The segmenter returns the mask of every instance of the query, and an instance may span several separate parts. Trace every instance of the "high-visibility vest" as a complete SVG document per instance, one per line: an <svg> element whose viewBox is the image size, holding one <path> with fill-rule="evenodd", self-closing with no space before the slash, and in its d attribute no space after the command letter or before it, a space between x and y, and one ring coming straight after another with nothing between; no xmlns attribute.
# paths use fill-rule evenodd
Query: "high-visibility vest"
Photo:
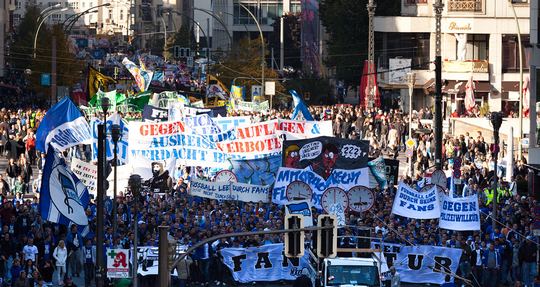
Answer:
<svg viewBox="0 0 540 287"><path fill-rule="evenodd" d="M493 201L494 193L493 195L493 190L488 188L487 187L484 191L484 193L487 199L486 201L486 205L488 205Z"/></svg>

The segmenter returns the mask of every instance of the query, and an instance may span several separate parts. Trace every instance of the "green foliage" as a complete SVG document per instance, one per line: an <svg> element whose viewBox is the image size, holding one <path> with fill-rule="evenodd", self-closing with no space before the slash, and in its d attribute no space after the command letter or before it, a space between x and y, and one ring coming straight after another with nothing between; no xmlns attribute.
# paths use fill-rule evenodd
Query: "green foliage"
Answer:
<svg viewBox="0 0 540 287"><path fill-rule="evenodd" d="M178 46L184 48L191 48L192 52L195 52L196 47L196 43L195 38L193 34L190 30L188 25L182 25L180 29L172 36L168 37L167 42L167 57L168 59L173 57L174 50L173 49L174 46Z"/></svg>
<svg viewBox="0 0 540 287"><path fill-rule="evenodd" d="M490 108L488 102L484 102L480 108L479 107L479 111L480 117L486 117L490 112Z"/></svg>
<svg viewBox="0 0 540 287"><path fill-rule="evenodd" d="M333 104L332 100L329 96L331 93L331 87L329 81L325 79L305 78L307 79L296 79L286 82L285 85L286 89L289 90L293 89L303 96L307 103L315 105L324 104ZM307 95L309 95L309 99L307 99Z"/></svg>
<svg viewBox="0 0 540 287"><path fill-rule="evenodd" d="M26 9L26 13L22 19L18 27L14 36L14 42L12 46L8 60L13 68L20 71L31 67L32 59L34 38L38 23L38 18L40 14L40 10L35 6L28 6ZM46 44L47 40L47 33L42 30L47 30L42 25L42 29L38 38L38 47L43 47L42 44Z"/></svg>
<svg viewBox="0 0 540 287"><path fill-rule="evenodd" d="M249 78L251 79L236 79L236 85L245 86L246 88L246 97L250 94L252 84L253 85L260 85L261 71L261 42L244 38L237 42L230 53L225 57L219 63L212 67L210 73L216 75L219 80L227 86L231 85L234 79L238 77ZM265 79L278 78L279 76L276 71L266 67L265 70ZM280 83L276 81L276 91L283 92L284 90ZM268 49L265 49L266 58L268 56Z"/></svg>
<svg viewBox="0 0 540 287"><path fill-rule="evenodd" d="M361 75L364 61L367 57L368 43L368 30L369 26L367 9L366 6L369 0L320 0L320 14L322 22L331 39L328 42L328 55L326 59L326 64L331 67L336 67L336 79L343 79L348 84L354 83L357 84ZM400 9L400 1L394 0L376 0L377 7L376 16L384 16L399 15Z"/></svg>

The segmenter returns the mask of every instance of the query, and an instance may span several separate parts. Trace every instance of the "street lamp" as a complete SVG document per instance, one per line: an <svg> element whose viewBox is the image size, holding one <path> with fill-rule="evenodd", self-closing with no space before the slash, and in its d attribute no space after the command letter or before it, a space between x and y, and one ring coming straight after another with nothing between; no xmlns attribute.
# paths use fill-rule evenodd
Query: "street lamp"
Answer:
<svg viewBox="0 0 540 287"><path fill-rule="evenodd" d="M265 45L263 33L259 22L253 13L244 5L240 3L239 2L239 6L246 10L249 15L253 18L256 24L260 34L261 44L261 72L262 92L262 96L265 96ZM272 108L270 105L270 109Z"/></svg>
<svg viewBox="0 0 540 287"><path fill-rule="evenodd" d="M514 18L516 24L517 30L518 45L519 55L519 70L520 74L519 89L519 138L518 152L521 156L522 152L522 146L521 142L523 134L523 58L522 43L520 27L515 8L513 4L513 0L509 0L509 3L512 9Z"/></svg>
<svg viewBox="0 0 540 287"><path fill-rule="evenodd" d="M412 139L412 115L413 95L414 87L416 79L416 73L412 72L408 73L407 74L407 81L409 89L409 132L408 130L409 135L409 139ZM409 162L409 174L412 179L413 176L413 166L412 157L411 155Z"/></svg>
<svg viewBox="0 0 540 287"><path fill-rule="evenodd" d="M98 125L98 146L97 187L97 198L96 202L97 208L97 226L96 235L97 239L96 248L97 257L96 264L96 287L103 287L105 278L104 269L105 266L104 261L104 232L103 234L104 226L104 195L106 191L105 185L106 183L106 174L105 176L106 168L106 119L107 113L111 105L109 98L103 97L101 100L101 107L103 112L104 122Z"/></svg>
<svg viewBox="0 0 540 287"><path fill-rule="evenodd" d="M39 23L35 34L33 48L33 58L36 58L36 52L37 38L41 27L43 23L46 19L47 18L57 12L63 12L68 10L68 8L63 8L59 10L56 9L48 12L41 18L41 19Z"/></svg>
<svg viewBox="0 0 540 287"><path fill-rule="evenodd" d="M38 19L39 19L49 11L52 10L54 10L61 7L61 4L59 3L54 5L53 5L44 9L41 11Z"/></svg>
<svg viewBox="0 0 540 287"><path fill-rule="evenodd" d="M496 224L498 199L497 200L498 195L497 188L498 177L497 172L498 167L497 164L498 158L498 154L500 150L499 145L499 131L503 121L503 114L500 112L493 112L489 114L489 118L494 130L494 143L492 153L493 153L494 167L494 174L492 186L493 194L493 210L492 225L494 230L496 228Z"/></svg>
<svg viewBox="0 0 540 287"><path fill-rule="evenodd" d="M132 198L134 205L135 214L133 216L133 222L132 220L134 236L133 245L133 256L132 254L133 261L133 265L132 263L133 268L132 272L133 280L133 287L138 287L137 272L138 267L137 248L138 243L137 216L138 203L140 194L141 182L141 178L138 174L134 174L129 177L128 185L132 194Z"/></svg>
<svg viewBox="0 0 540 287"><path fill-rule="evenodd" d="M114 161L114 167L113 198L113 208L112 212L113 224L113 234L116 234L117 228L117 221L118 223L117 216L117 167L118 163L117 152L118 147L117 146L119 141L122 136L120 125L114 123L111 127L111 136L114 146L113 155L114 153L113 163Z"/></svg>
<svg viewBox="0 0 540 287"><path fill-rule="evenodd" d="M99 11L100 10L94 11L92 11L90 10L102 7L107 7L111 5L110 3L107 3L103 4L88 8L87 10L83 11L80 13L71 15L69 18L64 21L62 25L64 26L69 19L70 21L66 27L64 27L65 31L70 31L78 19L83 16L90 13L94 13ZM73 17L75 17L74 19L70 20ZM69 30L68 28L69 26Z"/></svg>
<svg viewBox="0 0 540 287"><path fill-rule="evenodd" d="M433 5L435 14L436 31L435 36L435 46L436 50L435 65L435 81L436 91L434 103L434 132L435 154L435 170L442 170L442 70L441 47L441 26L442 14L444 7L442 0L436 0Z"/></svg>

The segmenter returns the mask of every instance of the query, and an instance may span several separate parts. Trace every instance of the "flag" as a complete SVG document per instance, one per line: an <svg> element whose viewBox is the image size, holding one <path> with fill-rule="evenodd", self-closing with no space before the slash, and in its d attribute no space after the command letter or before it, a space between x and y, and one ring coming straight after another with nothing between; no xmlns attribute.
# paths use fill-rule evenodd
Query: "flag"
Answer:
<svg viewBox="0 0 540 287"><path fill-rule="evenodd" d="M87 86L87 99L91 99L99 90L106 90L109 84L113 84L117 82L112 77L106 76L101 73L90 65L88 65Z"/></svg>
<svg viewBox="0 0 540 287"><path fill-rule="evenodd" d="M475 86L473 81L473 77L471 76L468 81L466 85L465 102L465 106L466 110L470 112L475 106L476 105L475 103L474 94Z"/></svg>
<svg viewBox="0 0 540 287"><path fill-rule="evenodd" d="M110 108L113 110L116 110L116 105L123 103L126 99L126 95L121 93L117 93L116 90L115 90L108 92L102 92L100 89L92 98L89 102L89 106L97 108L101 110L100 101L101 103L102 98L108 98L111 106Z"/></svg>
<svg viewBox="0 0 540 287"><path fill-rule="evenodd" d="M140 56L138 57L140 68L143 71L147 71L147 69L145 64L141 57Z"/></svg>
<svg viewBox="0 0 540 287"><path fill-rule="evenodd" d="M208 74L208 86L214 85L214 84L219 86L219 88L227 94L229 94L229 90L227 88L218 78L213 75Z"/></svg>
<svg viewBox="0 0 540 287"><path fill-rule="evenodd" d="M456 193L455 186L454 176L452 175L451 174L450 180L449 193L451 198L454 198L458 195L454 194Z"/></svg>
<svg viewBox="0 0 540 287"><path fill-rule="evenodd" d="M309 111L307 106L299 94L294 90L289 91L293 98L294 108L294 110L291 119L295 121L298 116L300 112L302 114L304 119L308 121L312 121L314 120L312 116Z"/></svg>
<svg viewBox="0 0 540 287"><path fill-rule="evenodd" d="M79 144L91 144L92 140L91 130L88 123L80 111L74 104L69 97L64 97L61 101L54 105L45 115L36 132L36 149L41 152L46 152L46 148L50 143L57 151L63 151L66 149Z"/></svg>
<svg viewBox="0 0 540 287"><path fill-rule="evenodd" d="M145 92L150 84L151 81L153 76L153 72L149 72L140 68L126 57L126 58L123 59L122 64L127 68L134 78L138 87L140 91L141 92Z"/></svg>
<svg viewBox="0 0 540 287"><path fill-rule="evenodd" d="M243 86L239 86L233 85L231 87L231 98L235 100L245 100L245 90Z"/></svg>
<svg viewBox="0 0 540 287"><path fill-rule="evenodd" d="M523 104L523 115L524 117L528 117L529 115L529 107L530 95L529 86L530 82L529 77L527 77L524 82L522 87L522 91L523 99L522 98Z"/></svg>
<svg viewBox="0 0 540 287"><path fill-rule="evenodd" d="M373 104L373 107L380 107L380 95L377 84L377 76L374 63L367 60L365 60L364 64L363 73L361 78L360 89L359 94L360 92L360 106L370 108L370 104ZM374 98L370 100L372 94Z"/></svg>
<svg viewBox="0 0 540 287"><path fill-rule="evenodd" d="M64 159L59 156L52 146L49 145L44 167L40 193L40 213L43 219L52 222L62 224L67 226L73 223L79 226L88 226L88 218L85 212L89 202L89 194L87 189L84 185L68 167Z"/></svg>

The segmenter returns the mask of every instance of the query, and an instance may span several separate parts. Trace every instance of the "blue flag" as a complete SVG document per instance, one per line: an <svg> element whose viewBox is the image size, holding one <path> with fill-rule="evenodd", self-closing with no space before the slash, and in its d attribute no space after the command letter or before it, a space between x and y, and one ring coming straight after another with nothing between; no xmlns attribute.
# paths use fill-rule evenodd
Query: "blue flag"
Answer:
<svg viewBox="0 0 540 287"><path fill-rule="evenodd" d="M87 189L84 185L68 167L63 158L59 157L53 148L49 146L44 167L40 193L40 213L43 219L48 221L65 225L75 224L80 227L88 225L88 218L85 212L89 202L89 194Z"/></svg>
<svg viewBox="0 0 540 287"><path fill-rule="evenodd" d="M36 135L36 149L41 152L46 152L46 148L50 143L56 151L62 151L73 146L80 144L92 144L92 138L91 131L88 123L82 114L68 97L64 97L61 101L56 104L47 112L39 126Z"/></svg>
<svg viewBox="0 0 540 287"><path fill-rule="evenodd" d="M289 91L293 98L294 108L294 110L291 119L295 121L299 114L301 112L303 116L306 121L312 121L314 120L308 109L307 105L305 103L298 93L294 90Z"/></svg>

